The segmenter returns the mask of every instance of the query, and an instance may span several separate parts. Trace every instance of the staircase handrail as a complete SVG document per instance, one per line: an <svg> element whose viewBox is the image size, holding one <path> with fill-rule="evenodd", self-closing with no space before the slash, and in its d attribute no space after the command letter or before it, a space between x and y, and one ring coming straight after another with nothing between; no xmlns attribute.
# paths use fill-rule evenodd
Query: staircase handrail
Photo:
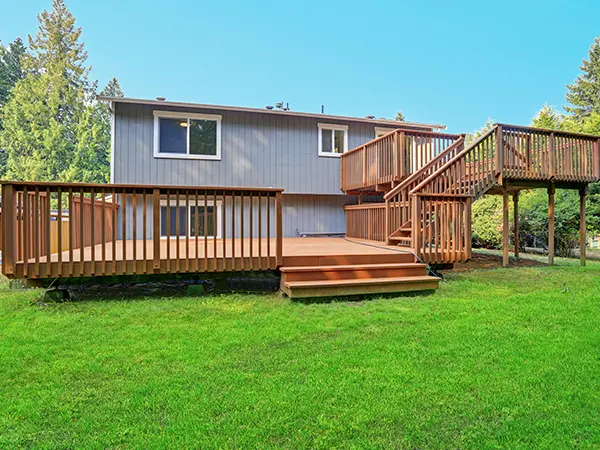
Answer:
<svg viewBox="0 0 600 450"><path fill-rule="evenodd" d="M390 191L383 196L384 200L388 200L397 194L408 185L420 176L447 155L459 145L465 142L465 134L461 134L458 139L417 171L412 174L395 187Z"/></svg>
<svg viewBox="0 0 600 450"><path fill-rule="evenodd" d="M463 150L457 154L450 160L436 171L429 176L418 185L409 192L410 196L415 194L426 186L440 174L442 173L462 158L467 154L480 143L492 135L495 134L498 127L497 123L492 128L482 135Z"/></svg>

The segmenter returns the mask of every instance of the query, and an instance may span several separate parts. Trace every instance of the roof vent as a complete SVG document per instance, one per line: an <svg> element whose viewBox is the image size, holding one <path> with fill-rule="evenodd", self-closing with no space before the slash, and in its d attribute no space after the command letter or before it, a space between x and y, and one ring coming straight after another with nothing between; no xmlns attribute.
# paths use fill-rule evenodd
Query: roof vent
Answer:
<svg viewBox="0 0 600 450"><path fill-rule="evenodd" d="M164 101L167 99L164 97L156 97L156 100L160 101Z"/></svg>
<svg viewBox="0 0 600 450"><path fill-rule="evenodd" d="M273 110L274 107L272 105L268 105L264 107L268 110Z"/></svg>
<svg viewBox="0 0 600 450"><path fill-rule="evenodd" d="M367 115L366 118L371 120L375 119L375 116L371 115Z"/></svg>

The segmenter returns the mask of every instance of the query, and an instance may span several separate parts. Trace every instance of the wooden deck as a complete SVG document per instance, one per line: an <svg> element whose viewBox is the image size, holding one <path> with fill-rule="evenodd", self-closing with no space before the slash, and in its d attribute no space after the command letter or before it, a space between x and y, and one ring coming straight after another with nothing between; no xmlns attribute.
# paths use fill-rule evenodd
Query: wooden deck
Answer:
<svg viewBox="0 0 600 450"><path fill-rule="evenodd" d="M215 259L219 260L240 257L247 259L272 258L276 242L275 238L236 239L232 244L232 240L215 239L199 240L197 247L194 239L181 238L178 243L175 239L161 239L159 260L179 259L184 263L192 261L191 267L195 268L195 261L199 260L200 271L204 260ZM388 255L392 257L406 252L378 242L359 239L349 239L333 237L325 237L299 238L283 238L283 266L293 265L298 258L364 257L362 259L378 255ZM99 244L78 249L51 254L50 263L69 263L113 261L137 261L154 260L154 246L152 240L126 240L118 240L113 243ZM43 255L37 262L35 258L27 259L27 265L34 267L36 263L45 264L48 259ZM17 264L24 264L24 261L17 261ZM255 256L241 256L251 254Z"/></svg>
<svg viewBox="0 0 600 450"><path fill-rule="evenodd" d="M439 280L426 274L426 265L418 262L412 252L373 241L354 239L321 237L317 238L283 238L283 264L278 266L273 251L276 239L240 239L232 240L210 239L196 244L195 240L184 239L168 241L162 238L158 258L154 258L154 245L152 241L136 240L118 241L51 254L48 262L46 256L15 262L15 276L19 278L47 278L55 276L60 269L66 277L156 274L251 271L280 269L281 273L281 290L291 297L315 297L413 291L438 288Z"/></svg>

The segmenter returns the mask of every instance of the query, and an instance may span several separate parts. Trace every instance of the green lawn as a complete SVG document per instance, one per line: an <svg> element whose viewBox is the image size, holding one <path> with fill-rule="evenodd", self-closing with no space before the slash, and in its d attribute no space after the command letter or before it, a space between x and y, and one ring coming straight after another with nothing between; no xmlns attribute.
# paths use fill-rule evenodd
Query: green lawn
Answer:
<svg viewBox="0 0 600 450"><path fill-rule="evenodd" d="M362 302L296 303L273 296L239 295L124 301L93 301L45 306L35 305L36 291L3 291L0 295L0 448L25 447L59 448L258 447L319 448L384 448L600 447L600 263L591 263L585 269L559 259L559 267L478 271L451 276L434 295L377 299Z"/></svg>

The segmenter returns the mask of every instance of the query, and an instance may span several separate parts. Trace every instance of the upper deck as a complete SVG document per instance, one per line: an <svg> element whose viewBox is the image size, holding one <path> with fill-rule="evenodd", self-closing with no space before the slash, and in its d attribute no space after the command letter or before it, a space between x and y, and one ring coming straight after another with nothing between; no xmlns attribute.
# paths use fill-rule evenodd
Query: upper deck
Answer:
<svg viewBox="0 0 600 450"><path fill-rule="evenodd" d="M466 163L472 165L473 172L477 170L476 166L493 166L497 174L508 180L533 181L537 182L590 183L600 179L600 158L598 148L600 138L591 135L502 124L498 124L496 140L489 143L494 156L494 161L489 161L475 155L470 156ZM366 193L387 193L399 182L421 169L447 148L464 136L429 132L415 132L403 130L395 130L379 138L375 139L344 154L341 159L341 189L349 194Z"/></svg>

